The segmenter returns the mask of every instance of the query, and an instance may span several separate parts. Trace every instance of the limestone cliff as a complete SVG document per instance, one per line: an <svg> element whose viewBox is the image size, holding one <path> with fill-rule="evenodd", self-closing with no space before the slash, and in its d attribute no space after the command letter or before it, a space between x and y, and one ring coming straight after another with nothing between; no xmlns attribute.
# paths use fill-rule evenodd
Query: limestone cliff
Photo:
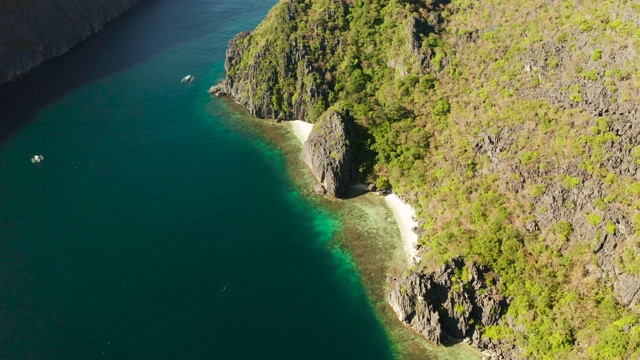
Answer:
<svg viewBox="0 0 640 360"><path fill-rule="evenodd" d="M34 0L30 1L16 0L5 0L0 3L0 84L12 80L21 75L43 62L63 54L73 46L97 31L106 24L133 6L138 0Z"/></svg>
<svg viewBox="0 0 640 360"><path fill-rule="evenodd" d="M482 332L486 327L501 324L502 315L506 312L509 300L500 294L496 286L492 285L497 279L495 273L485 266L477 266L473 264L467 264L458 256L434 272L428 274L409 270L402 275L391 279L391 290L388 297L388 301L401 322L405 323L415 331L436 344L447 343L463 340L482 350L491 358L510 359L515 349L511 346L482 337Z"/></svg>
<svg viewBox="0 0 640 360"><path fill-rule="evenodd" d="M330 195L337 197L343 196L355 182L357 175L353 152L348 135L348 127L351 120L348 116L344 116L333 110L329 110L316 122L312 131L304 145L303 156L304 161L309 167L314 175Z"/></svg>

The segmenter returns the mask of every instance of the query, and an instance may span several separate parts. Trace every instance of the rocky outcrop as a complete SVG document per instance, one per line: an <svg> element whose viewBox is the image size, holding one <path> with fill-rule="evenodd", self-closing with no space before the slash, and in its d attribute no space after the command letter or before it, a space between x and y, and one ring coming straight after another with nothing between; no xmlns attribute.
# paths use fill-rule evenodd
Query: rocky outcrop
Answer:
<svg viewBox="0 0 640 360"><path fill-rule="evenodd" d="M391 279L391 291L388 297L388 301L401 322L434 343L439 344L461 339L484 351L487 357L498 359L511 359L515 350L502 343L482 337L481 332L486 326L499 325L501 316L506 312L509 300L500 295L497 288L489 284L488 279L497 280L495 274L487 267L464 262L461 258L456 258L433 273L407 272L402 276Z"/></svg>
<svg viewBox="0 0 640 360"><path fill-rule="evenodd" d="M5 0L0 3L0 84L14 79L43 62L63 54L73 46L97 31L103 26L133 6L138 0L34 0L30 1L16 0Z"/></svg>
<svg viewBox="0 0 640 360"><path fill-rule="evenodd" d="M350 119L348 115L344 116L334 110L329 110L318 120L304 145L303 156L304 161L310 168L314 175L330 195L337 197L342 197L355 182L357 174L353 152L348 137Z"/></svg>
<svg viewBox="0 0 640 360"><path fill-rule="evenodd" d="M252 115L261 118L274 118L282 120L296 120L313 121L325 110L328 96L328 87L322 85L322 77L307 58L307 44L301 43L293 43L285 49L283 53L276 53L272 43L255 40L254 33L242 32L230 41L226 55L225 69L227 75L225 79L211 89L210 93L218 96L229 95L238 103L247 108ZM281 84L288 84L291 88L283 89ZM312 82L305 79L316 79Z"/></svg>

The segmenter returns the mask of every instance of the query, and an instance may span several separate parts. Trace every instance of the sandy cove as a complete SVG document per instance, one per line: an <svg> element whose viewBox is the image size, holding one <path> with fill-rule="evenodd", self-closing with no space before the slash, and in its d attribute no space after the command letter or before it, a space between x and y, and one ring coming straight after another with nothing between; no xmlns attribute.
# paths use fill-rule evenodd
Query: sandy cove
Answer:
<svg viewBox="0 0 640 360"><path fill-rule="evenodd" d="M417 252L418 236L413 230L418 224L414 219L415 211L409 204L405 202L396 194L390 194L385 196L385 202L391 210L396 220L403 242L403 248L410 266L416 264L419 260Z"/></svg>
<svg viewBox="0 0 640 360"><path fill-rule="evenodd" d="M396 194L390 194L385 196L385 202L390 209L395 219L399 229L403 243L403 247L409 266L416 264L419 260L417 254L418 236L413 230L418 224L414 219L415 211L409 204L405 202ZM293 133L303 145L308 138L313 128L313 124L299 120L285 121L286 126L290 128ZM366 189L366 185L360 184L353 186Z"/></svg>
<svg viewBox="0 0 640 360"><path fill-rule="evenodd" d="M286 121L285 124L291 129L294 134L300 141L304 145L310 134L313 128L313 124L304 121L298 120L291 121Z"/></svg>

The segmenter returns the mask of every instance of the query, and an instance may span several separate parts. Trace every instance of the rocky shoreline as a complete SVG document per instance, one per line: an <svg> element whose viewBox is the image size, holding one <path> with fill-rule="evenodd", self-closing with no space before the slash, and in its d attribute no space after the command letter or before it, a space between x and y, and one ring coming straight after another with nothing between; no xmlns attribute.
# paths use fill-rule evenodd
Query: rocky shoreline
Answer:
<svg viewBox="0 0 640 360"><path fill-rule="evenodd" d="M427 359L442 358L460 360L480 359L480 354L468 344L443 342L448 346L438 345L412 330L399 321L395 312L388 302L390 292L391 280L388 274L400 271L407 266L405 246L398 238L399 223L386 200L388 196L397 196L388 192L371 191L372 188L363 184L355 184L347 193L348 200L344 201L332 196L316 196L326 194L326 189L321 193L314 191L314 184L321 186L306 164L302 161L305 139L292 127L304 125L308 130L310 124L295 120L276 123L247 116L247 123L251 123L254 130L287 154L289 171L299 189L320 206L334 213L342 220L344 228L334 241L334 245L348 250L353 256L360 271L360 275L376 311L392 339L398 346L398 353L405 359ZM227 96L228 103L236 111L244 112L240 105ZM291 134L296 137L293 145Z"/></svg>
<svg viewBox="0 0 640 360"><path fill-rule="evenodd" d="M427 340L437 345L465 342L484 352L485 358L500 359L512 359L507 350L502 348L500 343L481 338L481 328L495 325L509 302L499 295L496 287L487 285L484 277L488 270L484 267L478 268L470 264L471 278L463 280L453 277L454 269L464 265L464 260L457 260L430 274L411 271L402 276L388 279L390 286L387 301L402 324ZM320 195L328 194L337 198L344 197L356 182L358 176L355 157L352 151L349 125L352 121L349 115L338 110L329 109L317 119L311 132L303 145L302 158L318 182L313 191ZM245 96L245 82L228 77L210 88L208 92L215 97L229 97L248 110L252 116L260 118L272 118L276 121L307 117L307 111L299 111L290 116L279 114ZM230 41L225 67L228 73L248 48L242 46L251 33L241 33ZM419 258L416 242L410 252L403 246L409 261L409 267L414 266ZM458 293L452 289L466 289ZM461 306L466 309L460 314ZM366 187L368 192L373 187Z"/></svg>
<svg viewBox="0 0 640 360"><path fill-rule="evenodd" d="M458 259L429 275L415 271L406 271L404 275L388 278L389 283L386 301L402 324L412 331L435 345L450 345L463 342L483 351L484 359L512 359L499 343L481 338L480 327L498 324L500 315L508 304L508 300L500 296L495 286L487 286L486 277L490 271L485 267L480 267L470 264L470 278L466 280L456 278L454 273L465 266L463 259ZM319 195L327 193L335 198L343 196L355 186L355 165L353 159L345 157L346 142L343 115L329 111L313 128L306 139L301 138L292 128L291 130L302 145L302 159L318 183L312 190ZM402 233L402 222L395 213L396 222L401 231L403 256L407 258L409 267L416 265L419 258L417 243L409 242ZM209 92L213 95L223 97L227 96L216 85ZM381 192L381 195L397 197L398 201L407 206L410 206L397 195ZM412 225L413 213L407 213L410 218L402 220ZM373 188L365 185L361 191L367 193ZM414 226L407 229L417 238ZM459 293L450 291L458 288L465 290ZM462 313L457 313L462 305L466 310ZM393 205L386 202L387 208L391 210ZM408 246L414 247L411 252L406 251ZM243 105L233 98L237 104ZM476 318L482 319L475 323Z"/></svg>
<svg viewBox="0 0 640 360"><path fill-rule="evenodd" d="M496 275L487 267L465 262L462 258L458 257L433 272L427 273L416 271L406 271L403 275L391 278L391 290L388 296L388 302L401 322L417 333L436 344L467 343L482 351L484 359L512 359L517 349L483 337L482 330L489 326L502 325L501 317L506 311L510 300L502 296L495 285Z"/></svg>

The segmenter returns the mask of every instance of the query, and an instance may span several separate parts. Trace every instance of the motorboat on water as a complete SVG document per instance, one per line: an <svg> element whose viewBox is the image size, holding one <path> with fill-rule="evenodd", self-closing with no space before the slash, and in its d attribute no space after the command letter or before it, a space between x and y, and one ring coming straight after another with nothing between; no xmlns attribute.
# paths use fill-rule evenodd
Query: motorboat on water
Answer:
<svg viewBox="0 0 640 360"><path fill-rule="evenodd" d="M35 163L39 163L44 160L44 157L41 155L36 155L31 158L31 162L35 164Z"/></svg>
<svg viewBox="0 0 640 360"><path fill-rule="evenodd" d="M184 77L181 81L181 83L189 83L196 79L195 78L193 75L188 75Z"/></svg>

